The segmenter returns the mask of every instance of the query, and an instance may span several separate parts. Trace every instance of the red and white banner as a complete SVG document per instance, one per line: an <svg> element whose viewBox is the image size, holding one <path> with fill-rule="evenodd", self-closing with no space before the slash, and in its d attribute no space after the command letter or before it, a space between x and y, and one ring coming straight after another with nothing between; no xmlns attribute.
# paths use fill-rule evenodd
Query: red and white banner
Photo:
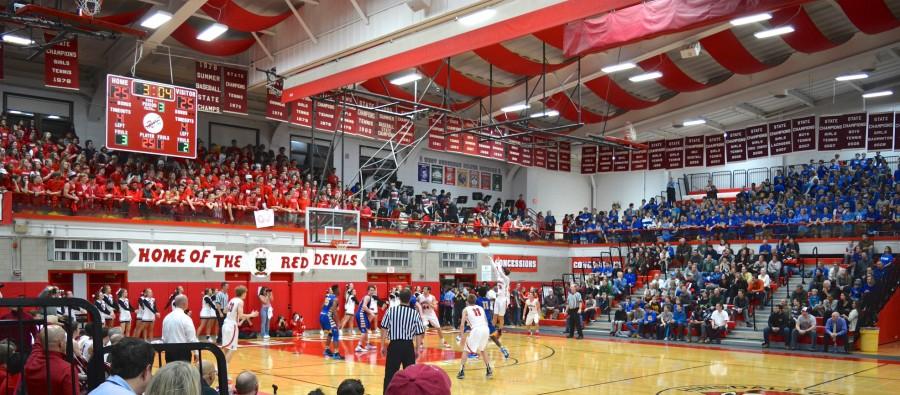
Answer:
<svg viewBox="0 0 900 395"><path fill-rule="evenodd" d="M768 125L764 124L750 127L746 129L747 137L746 141L747 159L755 159L769 156Z"/></svg>
<svg viewBox="0 0 900 395"><path fill-rule="evenodd" d="M631 164L630 169L633 171L638 171L647 170L648 166L648 150L632 151L631 154Z"/></svg>
<svg viewBox="0 0 900 395"><path fill-rule="evenodd" d="M889 150L893 148L893 145L895 117L895 113L873 113L868 115L868 125L867 150Z"/></svg>
<svg viewBox="0 0 900 395"><path fill-rule="evenodd" d="M308 98L304 98L292 102L291 109L290 123L304 127L312 127L312 101Z"/></svg>
<svg viewBox="0 0 900 395"><path fill-rule="evenodd" d="M77 37L73 37L57 43L46 49L44 59L45 65L44 69L45 79L45 86L55 88L70 89L75 90L79 89L78 41ZM52 34L44 33L46 42L51 42L54 38Z"/></svg>
<svg viewBox="0 0 900 395"><path fill-rule="evenodd" d="M0 42L0 80L4 79L4 44Z"/></svg>
<svg viewBox="0 0 900 395"><path fill-rule="evenodd" d="M366 252L357 250L307 249L303 253L283 252L272 252L265 248L257 248L250 251L222 251L210 246L193 246L128 243L133 255L129 267L186 268L209 269L218 272L250 272L257 276L267 276L273 272L286 273L308 272L312 270L365 270L363 259Z"/></svg>
<svg viewBox="0 0 900 395"><path fill-rule="evenodd" d="M624 172L629 171L630 162L629 164L630 155L629 151L623 150L615 150L613 158L613 171L618 172Z"/></svg>
<svg viewBox="0 0 900 395"><path fill-rule="evenodd" d="M247 91L248 74L247 70L224 67L224 88L223 111L229 113L244 115L248 114Z"/></svg>
<svg viewBox="0 0 900 395"><path fill-rule="evenodd" d="M705 136L705 166L708 167L725 165L726 161L725 148L725 139L724 134L713 135Z"/></svg>
<svg viewBox="0 0 900 395"><path fill-rule="evenodd" d="M504 255L494 255L493 260L501 266L510 270L510 272L537 272L538 268L538 256Z"/></svg>
<svg viewBox="0 0 900 395"><path fill-rule="evenodd" d="M222 95L222 67L216 64L204 62L196 62L195 87L198 94L198 100L197 107L199 111L214 113L221 113L223 100Z"/></svg>
<svg viewBox="0 0 900 395"><path fill-rule="evenodd" d="M769 136L768 140L770 155L777 155L790 153L793 151L791 125L791 121L789 120L782 121L768 124L769 132Z"/></svg>
<svg viewBox="0 0 900 395"><path fill-rule="evenodd" d="M613 148L609 146L598 146L597 165L597 173L611 172L613 168Z"/></svg>
<svg viewBox="0 0 900 395"><path fill-rule="evenodd" d="M685 138L684 157L684 167L702 167L704 163L704 136L693 136Z"/></svg>
<svg viewBox="0 0 900 395"><path fill-rule="evenodd" d="M735 130L733 131L727 131L725 135L726 159L728 163L746 160L746 130Z"/></svg>
<svg viewBox="0 0 900 395"><path fill-rule="evenodd" d="M571 143L567 142L559 142L558 165L558 170L565 172L571 172Z"/></svg>
<svg viewBox="0 0 900 395"><path fill-rule="evenodd" d="M791 122L793 152L807 151L816 149L816 129L815 116L811 116L807 117L794 119Z"/></svg>
<svg viewBox="0 0 900 395"><path fill-rule="evenodd" d="M666 146L665 169L679 169L684 167L684 149L683 151L684 143L684 138L680 138L676 139L670 139L666 140Z"/></svg>
<svg viewBox="0 0 900 395"><path fill-rule="evenodd" d="M656 170L665 169L667 161L666 158L666 140L657 140L648 142L649 153L648 158L648 170Z"/></svg>
<svg viewBox="0 0 900 395"><path fill-rule="evenodd" d="M591 174L596 172L597 166L597 146L590 146L584 145L586 146L582 146L581 169L581 174ZM510 146L510 152L515 146Z"/></svg>
<svg viewBox="0 0 900 395"><path fill-rule="evenodd" d="M290 113L288 111L288 106L280 100L283 90L283 79L278 79L273 82L273 86L267 87L266 106L266 118L269 119L282 122L288 122Z"/></svg>

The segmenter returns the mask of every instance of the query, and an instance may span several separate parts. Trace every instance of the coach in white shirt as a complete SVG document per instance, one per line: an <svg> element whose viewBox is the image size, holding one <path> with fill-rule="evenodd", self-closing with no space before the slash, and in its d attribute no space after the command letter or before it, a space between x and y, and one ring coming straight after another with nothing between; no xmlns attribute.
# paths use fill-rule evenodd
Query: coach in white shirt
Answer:
<svg viewBox="0 0 900 395"><path fill-rule="evenodd" d="M185 312L188 307L188 299L186 295L180 294L175 297L173 301L173 310L164 318L162 329L162 341L167 344L180 343L194 343L199 342L196 333L193 321ZM166 362L177 361L182 361L191 362L191 352L185 351L183 352L166 352Z"/></svg>

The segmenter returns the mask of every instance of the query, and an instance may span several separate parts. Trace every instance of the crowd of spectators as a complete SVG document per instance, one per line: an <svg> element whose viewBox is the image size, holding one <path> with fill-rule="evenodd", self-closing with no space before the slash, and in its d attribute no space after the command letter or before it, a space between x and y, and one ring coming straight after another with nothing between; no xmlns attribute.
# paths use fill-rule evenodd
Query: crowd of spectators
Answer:
<svg viewBox="0 0 900 395"><path fill-rule="evenodd" d="M563 231L567 240L577 244L624 241L650 241L659 239L667 242L681 237L696 238L754 239L789 236L802 237L825 237L852 236L881 229L887 223L888 229L900 219L900 166L892 173L886 159L879 153L872 157L857 153L852 160L840 160L838 155L829 161L820 160L786 167L786 173L779 169L773 178L744 188L734 199L719 199L710 180L710 191L704 199L676 201L651 198L638 205L631 203L625 209L617 202L607 211L601 211L584 209L577 214L566 214L562 221Z"/></svg>

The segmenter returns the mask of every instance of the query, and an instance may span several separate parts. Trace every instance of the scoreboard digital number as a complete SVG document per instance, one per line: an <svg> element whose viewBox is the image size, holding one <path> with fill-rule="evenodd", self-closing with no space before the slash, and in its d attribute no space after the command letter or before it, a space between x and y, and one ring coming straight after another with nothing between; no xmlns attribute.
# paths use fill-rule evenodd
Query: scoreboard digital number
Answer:
<svg viewBox="0 0 900 395"><path fill-rule="evenodd" d="M106 146L112 150L116 150L186 158L195 158L197 154L197 90L115 75L107 75Z"/></svg>

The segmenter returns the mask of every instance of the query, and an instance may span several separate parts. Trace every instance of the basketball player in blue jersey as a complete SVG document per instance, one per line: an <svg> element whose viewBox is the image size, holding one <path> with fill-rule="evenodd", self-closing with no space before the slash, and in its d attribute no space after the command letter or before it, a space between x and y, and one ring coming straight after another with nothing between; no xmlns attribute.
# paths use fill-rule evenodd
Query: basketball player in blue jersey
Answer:
<svg viewBox="0 0 900 395"><path fill-rule="evenodd" d="M492 323L493 315L493 301L487 298L487 288L483 287L478 290L478 297L476 301L476 305L481 306L484 311L488 325L490 337L490 340L496 344L500 349L505 359L509 358L509 351L504 347L500 341L500 333Z"/></svg>
<svg viewBox="0 0 900 395"><path fill-rule="evenodd" d="M376 289L375 285L370 285L367 293L360 302L356 314L356 321L362 337L354 351L361 353L366 352L374 347L369 342L369 330L371 323L375 321L378 309L377 302L375 297Z"/></svg>
<svg viewBox="0 0 900 395"><path fill-rule="evenodd" d="M325 297L320 315L320 323L323 330L327 331L331 330L331 336L326 337L324 356L343 361L344 357L338 351L340 336L340 331L334 319L337 302L337 293L339 288L337 284L333 284L328 290ZM332 353L332 344L335 351Z"/></svg>

